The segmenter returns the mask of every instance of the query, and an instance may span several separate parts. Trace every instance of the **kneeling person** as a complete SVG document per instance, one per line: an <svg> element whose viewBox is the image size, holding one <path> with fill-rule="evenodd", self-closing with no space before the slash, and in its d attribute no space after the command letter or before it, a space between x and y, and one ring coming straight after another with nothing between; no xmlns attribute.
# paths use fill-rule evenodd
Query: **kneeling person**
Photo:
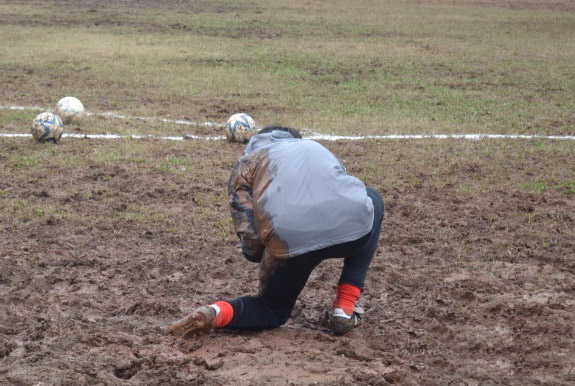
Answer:
<svg viewBox="0 0 575 386"><path fill-rule="evenodd" d="M384 204L380 194L355 177L348 175L344 166L330 151L315 141L303 139L297 130L285 127L270 126L263 129L248 142L245 152L233 169L228 186L231 212L235 229L242 245L242 251L247 260L260 263L260 290L258 296L245 296L204 306L169 327L167 332L186 338L208 331L212 328L249 329L267 329L282 326L289 318L298 297L314 268L325 259L342 257L344 261L329 325L335 334L345 334L360 322L355 304L362 291L370 263L376 251L384 212Z"/></svg>

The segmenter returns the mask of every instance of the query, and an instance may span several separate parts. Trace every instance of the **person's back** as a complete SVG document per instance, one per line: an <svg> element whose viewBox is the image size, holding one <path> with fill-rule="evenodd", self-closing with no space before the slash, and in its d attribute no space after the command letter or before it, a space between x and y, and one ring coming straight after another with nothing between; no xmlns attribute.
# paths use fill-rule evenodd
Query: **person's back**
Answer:
<svg viewBox="0 0 575 386"><path fill-rule="evenodd" d="M327 149L315 141L304 139L295 139L284 132L275 131L271 133L259 134L258 145L252 147L250 152L239 161L252 165L255 169L253 185L253 202L256 229L261 240L265 245L270 255L277 257L292 257L333 245L357 239L369 232L373 223L373 205L366 193L366 188L362 181L346 173L339 160ZM246 162L248 158L259 158L259 162Z"/></svg>

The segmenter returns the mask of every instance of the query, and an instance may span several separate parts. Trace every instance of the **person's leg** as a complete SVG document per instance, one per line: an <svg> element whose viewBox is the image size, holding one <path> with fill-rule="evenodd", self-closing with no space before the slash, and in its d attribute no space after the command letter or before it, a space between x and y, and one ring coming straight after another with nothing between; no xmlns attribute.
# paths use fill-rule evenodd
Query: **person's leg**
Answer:
<svg viewBox="0 0 575 386"><path fill-rule="evenodd" d="M225 328L245 330L258 330L278 327L284 324L289 318L298 296L305 285L312 271L325 258L321 255L312 253L287 259L275 259L265 255L260 264L260 293L256 296L246 296L227 301L220 301L208 306L201 307L189 315L169 326L167 332L179 337L188 338L206 333L212 328Z"/></svg>
<svg viewBox="0 0 575 386"><path fill-rule="evenodd" d="M374 207L374 222L371 231L366 235L355 242L345 244L341 245L344 258L344 264L338 285L337 294L333 304L334 309L329 321L329 327L336 334L344 334L348 332L360 323L361 313L364 312L356 307L356 302L364 288L364 283L369 267L377 248L383 218L384 206L382 198L377 192L372 189L368 188L368 195L372 200Z"/></svg>
<svg viewBox="0 0 575 386"><path fill-rule="evenodd" d="M226 327L232 329L263 329L279 327L288 320L298 297L305 285L313 269L324 259L311 253L287 259L276 259L265 256L261 263L260 280L260 292L258 296L245 296L229 301L233 308L234 314L231 323Z"/></svg>
<svg viewBox="0 0 575 386"><path fill-rule="evenodd" d="M369 267L377 248L380 235L384 212L384 203L380 194L371 188L367 188L368 195L372 200L374 208L374 221L372 229L369 233L360 240L362 245L358 246L347 247L344 256L344 266L338 284L349 284L363 290L365 280Z"/></svg>
<svg viewBox="0 0 575 386"><path fill-rule="evenodd" d="M232 307L226 307L228 315L233 314L230 324L214 326L238 329L259 329L274 328L282 325L288 320L297 299L314 268L322 261L328 258L339 258L344 257L344 267L339 281L340 285L347 284L362 290L369 266L377 247L384 209L384 204L380 195L372 189L367 188L368 195L372 200L374 207L374 224L372 229L368 234L357 240L329 247L293 258L280 260L266 257L262 260L260 276L260 294L256 296L245 296L223 303L229 303ZM192 336L198 330L205 332L218 317L211 307L202 307L199 311L171 325L167 330L176 335Z"/></svg>

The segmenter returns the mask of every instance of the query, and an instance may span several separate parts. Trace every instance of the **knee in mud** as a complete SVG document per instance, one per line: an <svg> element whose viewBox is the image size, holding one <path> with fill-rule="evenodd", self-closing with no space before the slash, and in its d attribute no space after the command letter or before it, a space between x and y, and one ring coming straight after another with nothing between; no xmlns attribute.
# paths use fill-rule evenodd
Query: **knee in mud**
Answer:
<svg viewBox="0 0 575 386"><path fill-rule="evenodd" d="M289 319L291 315L291 310L287 311L274 311L273 314L273 327L279 327L285 324Z"/></svg>

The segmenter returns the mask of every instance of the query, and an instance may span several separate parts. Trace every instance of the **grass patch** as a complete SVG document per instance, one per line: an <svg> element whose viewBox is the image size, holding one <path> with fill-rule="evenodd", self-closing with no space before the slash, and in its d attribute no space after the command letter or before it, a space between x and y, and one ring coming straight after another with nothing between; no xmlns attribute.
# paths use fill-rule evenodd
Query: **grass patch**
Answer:
<svg viewBox="0 0 575 386"><path fill-rule="evenodd" d="M74 95L81 99L89 110L224 122L230 114L246 110L261 125L277 122L342 134L407 133L451 133L460 132L572 134L575 130L572 64L575 59L575 13L549 9L508 9L495 3L493 7L440 3L420 4L391 1L376 3L369 1L308 4L302 0L293 2L202 2L171 9L169 5L158 5L158 9L110 7L78 8L45 7L40 4L20 3L0 4L3 56L0 60L0 78L4 86L5 103L50 106L61 96ZM129 132L125 125L109 125L103 120L93 119L85 131ZM158 134L171 134L171 125L152 124ZM23 115L0 119L21 123ZM152 130L147 123L133 130Z"/></svg>
<svg viewBox="0 0 575 386"><path fill-rule="evenodd" d="M193 167L189 159L184 157L175 157L171 156L173 157L168 157L162 161L159 165L159 169L165 172L172 173L180 173L188 171L193 171Z"/></svg>
<svg viewBox="0 0 575 386"><path fill-rule="evenodd" d="M19 168L32 166L36 165L41 162L40 161L37 157L33 156L18 156L11 160L10 165L11 166L15 168Z"/></svg>
<svg viewBox="0 0 575 386"><path fill-rule="evenodd" d="M565 194L575 194L575 180L559 182L555 182L545 180L541 181L536 181L526 182L521 185L523 189L527 192L531 194L538 194L547 192L552 190L564 193Z"/></svg>
<svg viewBox="0 0 575 386"><path fill-rule="evenodd" d="M14 223L18 224L24 222L33 221L45 221L52 217L64 218L67 216L68 212L67 208L55 206L57 205L37 203L31 200L23 199L18 199L0 198L0 209L6 223ZM5 197L9 194L0 194L0 197Z"/></svg>
<svg viewBox="0 0 575 386"><path fill-rule="evenodd" d="M5 128L6 126L10 126L15 127L19 126L21 127L27 124L31 125L32 121L35 116L33 112L25 110L0 110L0 127Z"/></svg>

